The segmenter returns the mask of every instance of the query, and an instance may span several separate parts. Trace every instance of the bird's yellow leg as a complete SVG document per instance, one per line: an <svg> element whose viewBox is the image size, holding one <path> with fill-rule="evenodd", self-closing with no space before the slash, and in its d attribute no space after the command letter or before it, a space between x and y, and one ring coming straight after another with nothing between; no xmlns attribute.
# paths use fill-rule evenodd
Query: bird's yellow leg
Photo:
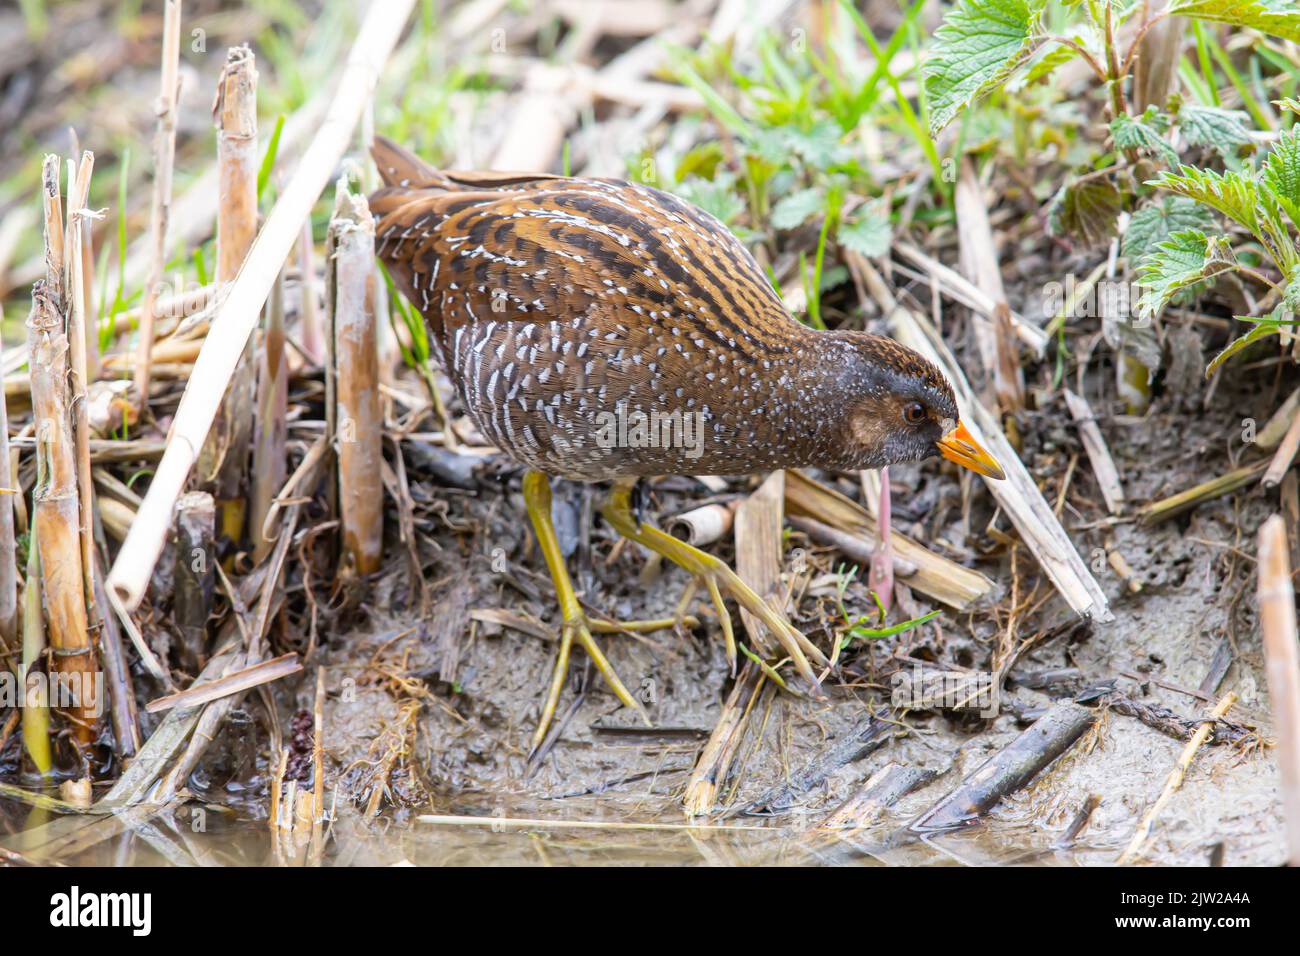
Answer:
<svg viewBox="0 0 1300 956"><path fill-rule="evenodd" d="M552 499L548 476L540 472L530 470L523 478L523 491L527 509L556 590L563 622L558 656L530 750L535 752L544 739L556 711L567 673L572 646L575 640L583 647L620 701L637 712L649 726L650 721L642 705L627 689L592 636L592 631L621 628L637 632L658 629L649 625L657 624L661 627L671 627L674 622L672 618L661 622L632 622L612 627L607 622L593 625L582 610L564 562L552 521Z"/></svg>
<svg viewBox="0 0 1300 956"><path fill-rule="evenodd" d="M723 592L730 594L739 605L762 621L772 635L789 654L800 673L813 684L817 683L809 658L822 665L828 665L825 655L779 612L757 594L724 562L652 526L637 521L631 503L633 481L622 480L616 483L601 510L604 517L620 534L656 552L705 582L721 622L729 660L734 672L736 650L731 619L723 603Z"/></svg>

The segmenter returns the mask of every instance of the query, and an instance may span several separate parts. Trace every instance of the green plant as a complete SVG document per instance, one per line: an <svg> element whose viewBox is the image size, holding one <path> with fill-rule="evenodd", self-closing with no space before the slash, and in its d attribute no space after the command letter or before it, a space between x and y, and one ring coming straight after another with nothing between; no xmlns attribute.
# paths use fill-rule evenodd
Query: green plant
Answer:
<svg viewBox="0 0 1300 956"><path fill-rule="evenodd" d="M929 100L931 129L937 133L963 110L1030 66L1042 77L1079 56L1108 91L1113 120L1129 114L1123 83L1132 71L1144 37L1165 18L1176 15L1253 29L1300 43L1300 10L1292 0L1171 0L1164 9L1153 13L1152 3L1135 0L1065 0L1066 9L1084 8L1086 15L1068 18L1078 32L1050 33L1042 27L1048 0L960 0L934 35L934 45L924 67L926 93ZM1119 27L1136 15L1141 18L1135 34L1125 50L1117 37Z"/></svg>
<svg viewBox="0 0 1300 956"><path fill-rule="evenodd" d="M1180 293L1201 285L1218 275L1231 272L1265 287L1273 307L1262 316L1235 316L1254 327L1232 342L1209 363L1206 374L1212 374L1225 360L1250 345L1295 325L1300 305L1300 124L1282 133L1257 170L1244 169L1220 173L1182 165L1178 172L1165 171L1151 183L1195 207L1214 210L1243 229L1249 238L1237 243L1228 235L1215 235L1198 225L1179 229L1157 243L1141 262L1139 284L1145 291L1139 306L1146 317L1155 314ZM1280 101L1294 110L1300 104Z"/></svg>
<svg viewBox="0 0 1300 956"><path fill-rule="evenodd" d="M872 66L862 71L829 40L816 50L802 35L782 42L775 33L759 38L756 64L742 70L727 47L675 51L674 68L681 81L698 92L725 137L695 146L675 161L669 187L723 221L747 243L774 248L777 233L816 229L816 244L800 256L798 279L806 294L808 323L822 328L821 294L847 280L847 269L830 263L826 252L833 245L874 257L888 251L891 237L891 202L862 148L861 135L867 126L898 131L910 140L932 170L932 182L943 184L940 158L922 120L903 93L893 63L904 46L919 39L916 22L925 0L904 0L901 23L883 46L851 3L843 0L839 6L849 37L865 44L873 57ZM629 163L632 177L659 187L654 160L642 152ZM833 36L828 5L826 36Z"/></svg>
<svg viewBox="0 0 1300 956"><path fill-rule="evenodd" d="M1126 209L1133 215L1120 250L1137 267L1146 291L1140 316L1150 318L1154 301L1164 302L1221 272L1248 267L1234 260L1224 244L1204 238L1214 224L1203 204L1231 216L1221 202L1207 201L1219 186L1230 192L1250 177L1248 156L1256 149L1249 124L1273 128L1255 56L1249 59L1251 80L1244 78L1203 21L1252 29L1293 41L1300 39L1300 8L1291 0L1170 0L1162 6L1155 0L1063 0L1059 7L1044 0L959 0L935 35L935 43L923 68L934 133L997 88L1042 80L1071 60L1082 59L1106 93L1108 149L1081 155L1051 201L1049 223L1053 233L1091 247L1116 237ZM1141 412L1149 398L1149 378L1159 364L1160 350L1146 323L1105 315L1106 338L1117 351L1117 380L1131 412ZM1143 47L1153 28L1174 16L1191 19L1197 65L1181 70L1189 96L1165 86L1141 92L1152 101L1134 105L1129 98L1137 95L1133 74L1139 58L1178 58L1184 35L1175 31L1166 47ZM1291 246L1272 234L1263 246L1276 265L1286 267ZM1246 110L1224 108L1216 66L1236 92ZM1188 164L1188 160L1224 166L1223 175ZM1169 190L1174 196L1151 196L1153 186ZM1131 39L1120 41L1120 27L1130 25Z"/></svg>

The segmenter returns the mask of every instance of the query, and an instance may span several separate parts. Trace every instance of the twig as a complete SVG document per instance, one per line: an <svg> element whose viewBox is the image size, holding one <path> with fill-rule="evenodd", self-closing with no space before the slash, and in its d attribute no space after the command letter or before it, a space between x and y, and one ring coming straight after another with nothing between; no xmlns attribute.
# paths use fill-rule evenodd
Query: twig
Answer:
<svg viewBox="0 0 1300 956"><path fill-rule="evenodd" d="M1117 861L1118 866L1134 863L1149 838L1156 818L1182 784L1188 770L1199 749L1212 732L1213 722L1208 720L1192 737L1183 750L1175 766L1170 772L1160 796L1144 815L1132 839ZM1237 700L1235 692L1228 692L1210 712L1209 716L1215 719L1224 717Z"/></svg>
<svg viewBox="0 0 1300 956"><path fill-rule="evenodd" d="M1113 514L1119 514L1123 509L1125 499L1121 481L1108 447L1087 400L1066 388L1063 394L1072 417L1078 426L1081 440L1108 509Z"/></svg>
<svg viewBox="0 0 1300 956"><path fill-rule="evenodd" d="M135 380L136 401L142 410L147 407L151 356L154 334L154 310L166 261L166 239L171 210L177 112L180 83L179 72L179 56L181 13L181 0L165 0L160 90L157 106L158 122L154 142L154 174L150 226L151 245L150 264L140 321Z"/></svg>
<svg viewBox="0 0 1300 956"><path fill-rule="evenodd" d="M1286 823L1287 859L1290 866L1300 866L1300 652L1298 648L1295 600L1284 522L1280 516L1274 515L1260 528L1258 552L1258 598L1269 691L1277 738L1277 750Z"/></svg>
<svg viewBox="0 0 1300 956"><path fill-rule="evenodd" d="M1216 498L1233 492L1251 483L1267 466L1267 461L1263 460L1238 468L1223 475L1197 485L1183 492L1152 503L1142 508L1139 515L1146 524L1155 524L1168 519Z"/></svg>
<svg viewBox="0 0 1300 956"><path fill-rule="evenodd" d="M1022 788L1077 741L1095 720L1095 713L1072 702L1063 702L1056 705L1002 750L967 776L957 788L924 813L907 828L913 833L924 834L956 828L969 823L990 809L1006 796Z"/></svg>

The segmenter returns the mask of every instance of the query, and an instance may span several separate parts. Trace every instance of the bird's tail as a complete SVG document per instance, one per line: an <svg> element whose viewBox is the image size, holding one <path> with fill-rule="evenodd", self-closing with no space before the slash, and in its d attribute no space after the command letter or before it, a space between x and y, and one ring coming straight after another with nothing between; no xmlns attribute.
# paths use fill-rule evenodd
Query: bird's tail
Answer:
<svg viewBox="0 0 1300 956"><path fill-rule="evenodd" d="M439 181L441 177L436 169L410 151L385 137L376 135L371 148L371 153L385 187L393 187L418 188L426 183Z"/></svg>

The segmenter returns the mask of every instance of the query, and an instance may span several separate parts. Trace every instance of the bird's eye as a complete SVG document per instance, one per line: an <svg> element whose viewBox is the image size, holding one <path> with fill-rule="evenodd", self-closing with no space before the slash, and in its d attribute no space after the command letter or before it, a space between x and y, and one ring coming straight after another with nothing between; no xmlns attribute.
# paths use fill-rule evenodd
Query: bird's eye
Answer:
<svg viewBox="0 0 1300 956"><path fill-rule="evenodd" d="M903 411L903 416L906 422L911 425L919 425L923 423L927 417L925 408L920 402L912 402L904 406Z"/></svg>

